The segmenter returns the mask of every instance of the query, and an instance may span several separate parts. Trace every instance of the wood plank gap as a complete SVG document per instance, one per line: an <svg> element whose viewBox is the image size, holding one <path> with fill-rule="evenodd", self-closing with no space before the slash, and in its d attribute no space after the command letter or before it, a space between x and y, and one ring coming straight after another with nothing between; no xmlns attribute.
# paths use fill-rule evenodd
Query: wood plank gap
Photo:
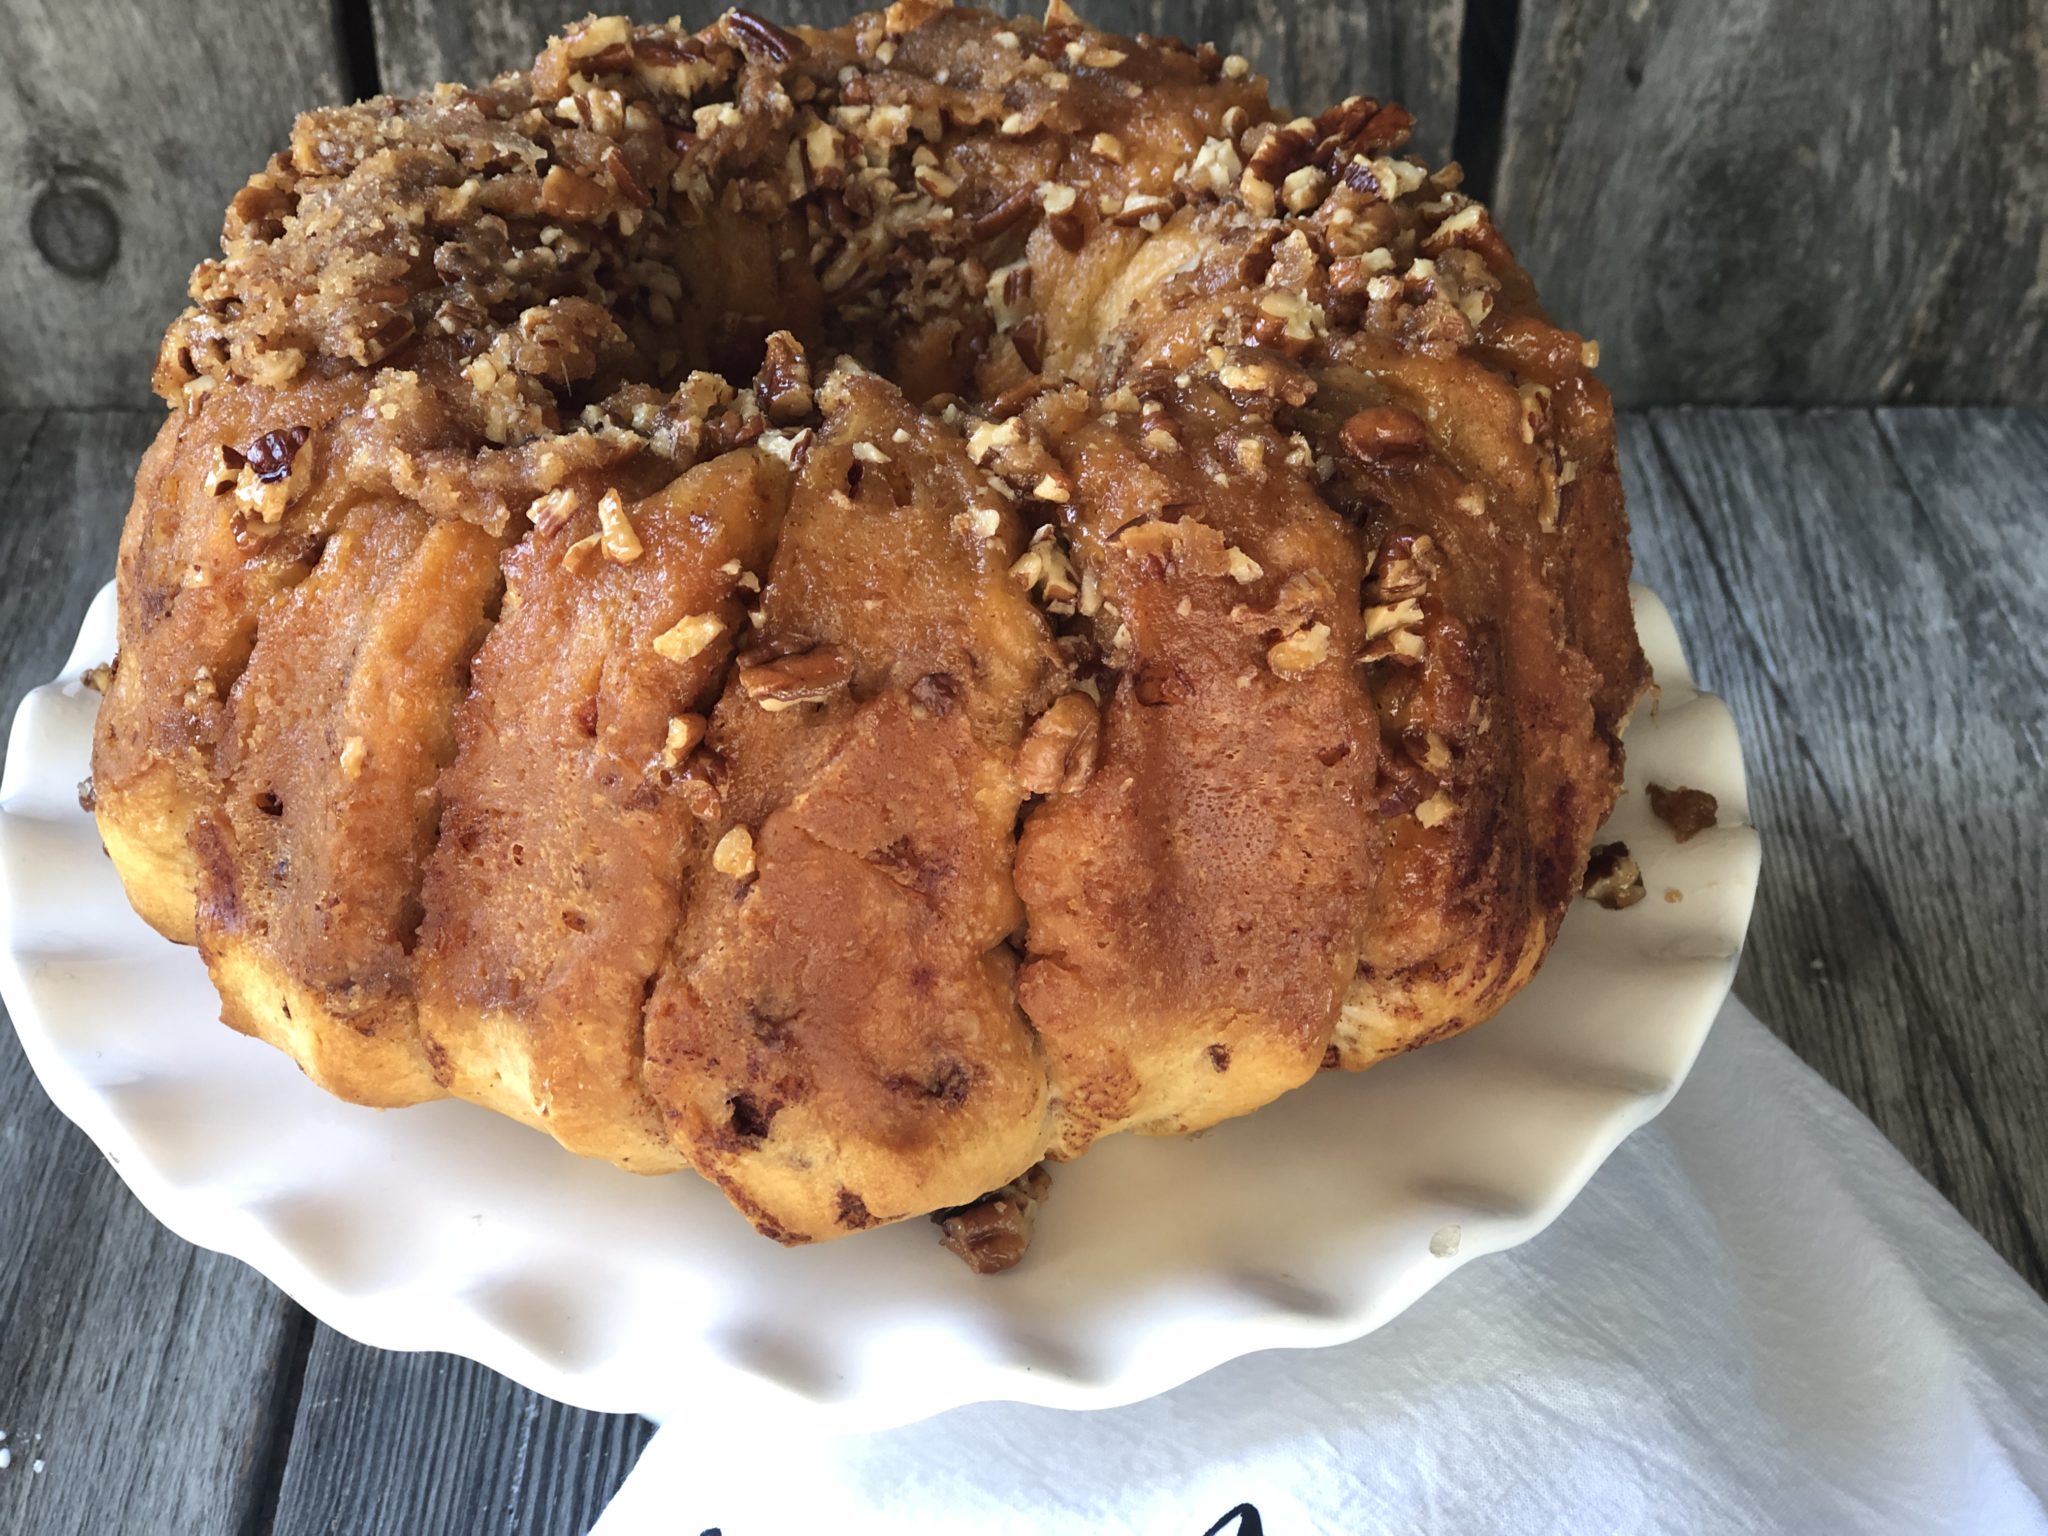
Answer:
<svg viewBox="0 0 2048 1536"><path fill-rule="evenodd" d="M1509 94L1519 34L1520 0L1465 0L1458 50L1458 76L1452 153L1465 172L1464 190L1479 201L1491 203L1498 176L1506 126Z"/></svg>
<svg viewBox="0 0 2048 1536"><path fill-rule="evenodd" d="M292 1302L288 1330L282 1343L280 1369L274 1378L265 1414L271 1430L260 1453L261 1465L253 1496L237 1536L270 1536L275 1527L286 1470L292 1450L317 1322L313 1316Z"/></svg>
<svg viewBox="0 0 2048 1536"><path fill-rule="evenodd" d="M2048 1280L2048 1265L2010 1169L1998 1155L1988 1119L1960 1059L1947 1020L1934 1004L1933 994L1914 961L1914 953L1883 884L1868 859L1855 828L1802 729L1792 725L1794 749L1813 778L1853 860L1857 876L1872 893L1872 905L1898 958L1913 1008L1934 1040L1991 1174L1992 1187L2011 1218L2029 1282L2039 1290ZM1697 504L1693 488L1661 434L1667 411L1651 411L1651 444L1673 486L1686 516L1694 523L1731 613L1737 614L1745 646L1774 695L1784 719L1795 723L1799 717L1760 637L1741 617L1747 611L1717 556L1710 527ZM1862 410L1847 414L1869 417L1876 431L1875 411Z"/></svg>
<svg viewBox="0 0 2048 1536"><path fill-rule="evenodd" d="M36 419L23 439L18 455L7 469L4 489L0 489L0 504L12 507L17 489L43 433L53 413L49 409L34 413Z"/></svg>
<svg viewBox="0 0 2048 1536"><path fill-rule="evenodd" d="M371 0L332 0L332 14L344 89L353 100L367 100L383 94L374 11Z"/></svg>

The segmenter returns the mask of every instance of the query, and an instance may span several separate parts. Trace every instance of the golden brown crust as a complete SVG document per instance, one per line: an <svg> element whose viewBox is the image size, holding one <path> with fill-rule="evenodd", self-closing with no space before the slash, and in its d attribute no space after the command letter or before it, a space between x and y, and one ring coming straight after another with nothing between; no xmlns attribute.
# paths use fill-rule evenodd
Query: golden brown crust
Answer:
<svg viewBox="0 0 2048 1536"><path fill-rule="evenodd" d="M198 945L233 1011L228 1022L290 1050L316 1080L347 1097L396 1104L440 1096L418 1034L410 956L419 926L421 870L438 834L438 778L453 753L452 717L498 592L497 541L469 522L430 519L413 507L373 502L353 508L330 538L313 573L270 612L231 697L215 761L222 795L199 819ZM255 991L254 978L282 978L274 995Z"/></svg>
<svg viewBox="0 0 2048 1536"><path fill-rule="evenodd" d="M691 876L689 914L646 1010L647 1080L691 1162L774 1236L808 1240L969 1201L1032 1163L1045 1148L1047 1088L1038 1046L1013 997L1014 958L1003 942L1023 918L1011 880L1012 832L1023 796L1010 768L1029 719L1049 700L1063 667L1044 620L1007 574L1026 537L1018 515L975 469L958 434L914 411L893 387L871 376L836 376L823 391L824 424L799 473L760 611L759 660L744 656L711 721L705 764L720 797L719 839ZM841 661L841 683L816 701L790 701L760 682L776 657L830 653ZM745 840L743 858L717 858L726 837Z"/></svg>
<svg viewBox="0 0 2048 1536"><path fill-rule="evenodd" d="M439 784L444 811L422 898L426 918L414 957L425 1046L437 1076L452 1093L532 1122L574 1150L649 1172L682 1165L639 1078L642 1005L680 916L682 875L703 840L683 798L670 790L683 764L671 746L672 724L708 707L743 622L740 577L766 563L781 515L787 471L767 456L743 451L695 468L651 496L600 518L603 490L572 482L556 489L558 518L507 557L507 606L474 662L472 696L457 717L458 753ZM723 626L699 652L681 660L656 651L655 639L697 615ZM603 528L612 522L615 544L581 572L564 555Z"/></svg>
<svg viewBox="0 0 2048 1536"><path fill-rule="evenodd" d="M1063 517L1076 558L1098 579L1100 604L1092 616L1112 672L1105 678L1098 768L1083 789L1045 802L1027 825L1016 870L1032 922L1019 995L1053 1058L1064 1156L1121 1127L1189 1131L1258 1106L1317 1070L1344 987L1356 965L1380 836L1371 813L1378 736L1358 670L1344 661L1363 645L1355 598L1362 572L1352 533L1284 460L1288 445L1265 420L1199 388L1185 397L1167 379L1158 414L1076 423L1061 438L1075 490Z"/></svg>
<svg viewBox="0 0 2048 1536"><path fill-rule="evenodd" d="M1361 1067L1491 1014L1541 962L1619 782L1619 728L1647 680L1628 612L1628 543L1607 397L1457 176L1408 161L1402 109L1356 97L1312 119L1279 117L1243 63L1179 44L903 1L834 31L784 30L739 12L699 34L590 19L490 86L312 112L237 198L156 370L174 412L143 465L121 552L121 659L101 713L94 772L102 832L139 911L206 954L231 1024L277 1043L334 1092L386 1105L451 1093L537 1124L575 1150L650 1172L693 1165L770 1235L804 1241L958 1205L1114 1130L1187 1131L1257 1107L1323 1066Z"/></svg>

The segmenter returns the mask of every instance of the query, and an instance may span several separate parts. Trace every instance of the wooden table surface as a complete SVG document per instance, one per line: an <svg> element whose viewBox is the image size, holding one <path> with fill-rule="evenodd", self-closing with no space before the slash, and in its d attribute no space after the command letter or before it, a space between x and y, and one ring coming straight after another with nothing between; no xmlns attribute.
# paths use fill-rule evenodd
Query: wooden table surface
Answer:
<svg viewBox="0 0 2048 1536"><path fill-rule="evenodd" d="M1627 417L1622 441L1641 576L1665 595L1703 682L1729 699L1743 733L1764 853L1762 888L1737 990L1799 1053L1860 1106L2037 1290L2048 1290L2048 923L2044 923L2044 745L2048 731L2048 411L1921 409L1866 411L1679 410ZM321 1532L585 1532L651 1431L639 1421L566 1410L459 1360L371 1352L327 1330L240 1263L190 1248L155 1225L89 1143L44 1098L9 1031L0 1031L0 1419L11 1464L0 1472L0 1532L253 1536ZM135 463L159 411L0 412L0 694L10 700L56 671L92 592L107 577ZM1458 1306L1455 1277L1427 1304Z"/></svg>

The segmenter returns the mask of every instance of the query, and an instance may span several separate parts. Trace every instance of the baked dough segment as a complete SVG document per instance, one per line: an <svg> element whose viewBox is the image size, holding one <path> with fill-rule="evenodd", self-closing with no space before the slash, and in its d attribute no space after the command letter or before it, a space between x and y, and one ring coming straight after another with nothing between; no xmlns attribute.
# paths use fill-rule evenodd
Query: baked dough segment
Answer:
<svg viewBox="0 0 2048 1536"><path fill-rule="evenodd" d="M500 586L497 539L469 522L433 519L407 503L358 505L340 522L312 576L270 608L230 702L217 760L224 796L197 824L199 946L223 998L225 1022L287 1051L316 1083L338 1096L371 1105L402 1105L442 1096L419 1039L408 959L420 917L420 877L440 812L435 783L454 750L453 715L468 683L468 662L487 630Z"/></svg>
<svg viewBox="0 0 2048 1536"><path fill-rule="evenodd" d="M119 551L119 654L95 727L93 766L98 829L138 912L169 939L191 944L198 873L189 838L196 814L220 798L211 763L230 691L248 657L264 604L304 579L347 498L346 479L333 471L336 447L325 428L361 398L364 381L350 373L306 379L288 394L248 384L218 386L194 410L173 411L144 456ZM239 473L249 450L272 433L281 449L295 443L288 466L270 482Z"/></svg>
<svg viewBox="0 0 2048 1536"><path fill-rule="evenodd" d="M1288 441L1212 386L1156 380L1135 390L1147 412L1083 422L1060 442L1076 491L1062 518L1078 562L1101 590L1097 626L1115 676L1104 685L1101 760L1086 787L1036 806L1021 836L1015 875L1029 914L1028 958L1018 994L1051 1057L1064 1156L1121 1127L1164 1133L1196 1129L1266 1102L1316 1071L1359 952L1378 849L1371 805L1378 733L1357 671L1359 559L1351 533L1317 495L1307 466L1287 464Z"/></svg>
<svg viewBox="0 0 2048 1536"><path fill-rule="evenodd" d="M1584 612L1564 568L1617 487L1611 459L1578 465L1559 444L1585 441L1585 433L1560 434L1548 416L1553 390L1533 391L1472 359L1404 351L1369 337L1343 337L1331 345L1340 361L1318 370L1314 431L1334 440L1357 411L1406 413L1423 431L1419 454L1343 460L1343 477L1363 493L1359 533L1368 564L1367 627L1381 631L1367 666L1384 738L1380 807L1388 842L1361 961L1334 1037L1338 1064L1352 1071L1467 1028L1493 1014L1536 970L1575 892L1584 848L1610 804L1620 758L1602 709L1633 700L1643 683L1631 623L1624 646L1602 642L1613 616ZM1584 375L1574 343L1570 366L1556 377L1576 411L1604 408L1604 391ZM1595 536L1601 583L1626 592L1627 547ZM1573 466L1560 486L1559 458ZM1576 642L1592 635L1592 658Z"/></svg>
<svg viewBox="0 0 2048 1536"><path fill-rule="evenodd" d="M647 1080L686 1155L763 1232L786 1242L814 1240L973 1199L1026 1169L1046 1147L1047 1089L1038 1047L1011 994L1014 958L1003 943L1021 917L1010 877L1013 826L1022 797L1011 762L1028 722L1059 687L1061 664L1041 617L1006 571L1025 541L1019 516L971 462L957 432L909 407L892 384L844 370L822 390L827 424L802 465L763 603L760 658L744 657L712 720L708 757L724 805L718 842L691 874L688 912L646 1014ZM775 707L775 668L803 655L843 660L846 683L822 702Z"/></svg>
<svg viewBox="0 0 2048 1536"><path fill-rule="evenodd" d="M642 1006L680 917L685 876L705 842L678 777L746 623L741 602L769 556L788 493L788 470L767 454L746 449L697 467L641 501L618 504L639 553L623 563L582 542L600 533L601 484L562 490L582 503L573 518L550 518L507 557L505 610L475 659L472 689L456 719L457 755L441 779L442 823L423 883L425 918L414 959L422 1037L436 1077L450 1092L536 1125L574 1151L646 1173L683 1167L640 1080Z"/></svg>

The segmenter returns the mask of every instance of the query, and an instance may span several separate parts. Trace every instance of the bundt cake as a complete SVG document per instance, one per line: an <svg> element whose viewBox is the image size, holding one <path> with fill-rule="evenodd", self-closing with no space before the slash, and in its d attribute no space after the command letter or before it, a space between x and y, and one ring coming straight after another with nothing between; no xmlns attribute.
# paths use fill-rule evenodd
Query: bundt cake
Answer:
<svg viewBox="0 0 2048 1536"><path fill-rule="evenodd" d="M322 1088L368 1105L468 1098L637 1172L695 1168L769 1236L796 1243L964 1205L1114 1131L1188 1132L1258 1107L1324 1068L1357 1069L1485 1019L1542 960L1620 782L1620 728L1647 681L1633 631L1611 409L1586 342L1551 325L1483 206L1404 152L1409 115L1357 96L1311 118L1278 115L1245 60L1166 39L1102 34L1056 0L1042 23L902 0L835 30L785 29L738 10L701 33L591 18L489 85L309 112L228 208L221 258L201 264L154 373L171 413L141 467L119 559L120 651L99 717L92 780L103 838L139 913L205 957L229 1024L287 1051Z"/></svg>

